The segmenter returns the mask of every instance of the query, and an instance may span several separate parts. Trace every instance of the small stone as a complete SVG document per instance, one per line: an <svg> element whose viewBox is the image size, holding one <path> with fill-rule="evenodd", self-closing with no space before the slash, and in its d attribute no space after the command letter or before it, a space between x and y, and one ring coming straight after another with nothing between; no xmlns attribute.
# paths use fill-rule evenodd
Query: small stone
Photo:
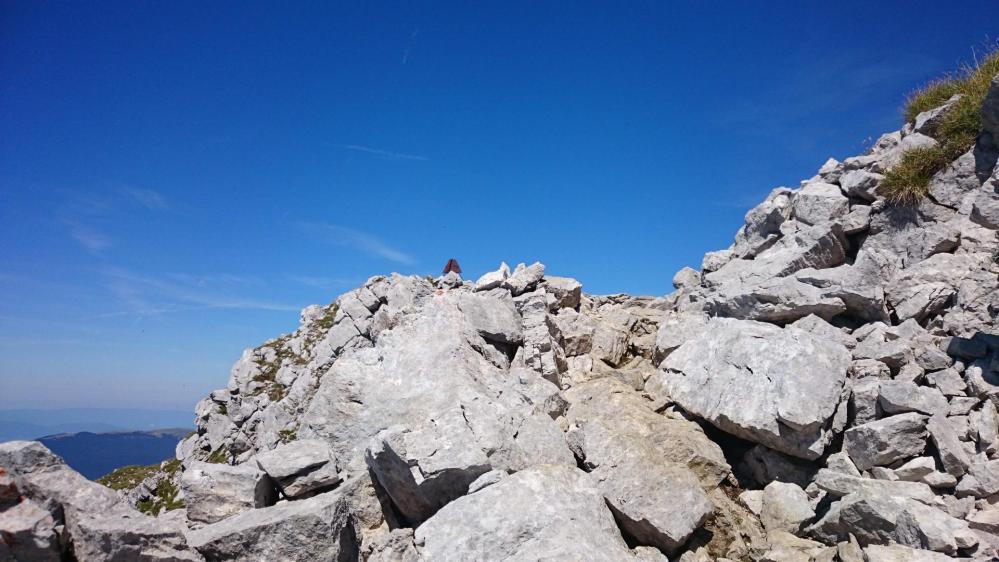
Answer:
<svg viewBox="0 0 999 562"><path fill-rule="evenodd" d="M919 455L925 449L926 429L926 417L915 413L906 413L885 418L856 426L846 431L843 447L860 470L867 470L874 466L882 466Z"/></svg>
<svg viewBox="0 0 999 562"><path fill-rule="evenodd" d="M802 525L814 518L815 513L809 504L809 499L805 491L795 484L779 482L773 482L764 488L762 498L761 520L768 531L782 530L794 533L798 532Z"/></svg>

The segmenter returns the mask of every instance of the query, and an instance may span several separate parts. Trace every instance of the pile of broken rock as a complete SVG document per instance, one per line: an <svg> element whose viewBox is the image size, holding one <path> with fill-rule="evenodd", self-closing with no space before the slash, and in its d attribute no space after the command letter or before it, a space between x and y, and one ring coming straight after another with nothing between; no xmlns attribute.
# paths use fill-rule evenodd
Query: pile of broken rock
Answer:
<svg viewBox="0 0 999 562"><path fill-rule="evenodd" d="M299 329L246 352L233 368L228 386L212 393L196 409L198 431L177 447L183 470L172 476L186 507L152 517L132 509L135 494L117 493L85 480L36 442L0 444L0 559L157 560L641 560L868 561L996 560L999 555L999 238L998 130L985 130L974 148L932 179L929 198L912 207L892 206L877 194L878 183L904 150L936 143L925 118L881 138L866 155L828 163L798 189L779 188L749 213L731 248L706 254L700 271L684 268L673 280L676 291L663 298L586 295L576 280L546 275L543 264L498 269L471 283L452 273L435 280L397 275L374 277L328 306L304 309Z"/></svg>

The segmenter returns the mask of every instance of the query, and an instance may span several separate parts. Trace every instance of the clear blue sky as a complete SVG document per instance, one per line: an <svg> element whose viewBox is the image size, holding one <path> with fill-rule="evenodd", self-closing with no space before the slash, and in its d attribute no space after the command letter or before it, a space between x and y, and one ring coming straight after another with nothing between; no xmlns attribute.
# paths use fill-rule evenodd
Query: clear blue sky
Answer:
<svg viewBox="0 0 999 562"><path fill-rule="evenodd" d="M0 15L0 407L98 407L189 408L210 389L222 387L241 350L297 326L297 310L310 303L324 303L379 272L435 273L454 255L471 278L505 261L545 261L551 273L577 277L591 293L668 294L674 271L729 243L746 210L777 185L796 185L829 158L858 154L879 133L898 128L901 102L911 88L969 58L997 29L999 2L980 0L945 9L937 2L595 2L343 2L3 2Z"/></svg>

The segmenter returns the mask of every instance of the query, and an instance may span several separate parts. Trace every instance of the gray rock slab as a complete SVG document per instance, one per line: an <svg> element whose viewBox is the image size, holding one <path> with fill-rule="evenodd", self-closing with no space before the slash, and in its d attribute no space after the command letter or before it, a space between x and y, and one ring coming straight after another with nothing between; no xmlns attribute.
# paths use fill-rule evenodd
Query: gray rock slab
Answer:
<svg viewBox="0 0 999 562"><path fill-rule="evenodd" d="M769 324L724 318L713 318L701 333L678 348L663 361L658 372L649 379L645 389L654 397L674 401L690 413L706 420L722 430L791 455L809 459L818 458L829 438L828 425L838 405L850 362L850 353L842 344L818 338L807 332L791 327L783 329Z"/></svg>

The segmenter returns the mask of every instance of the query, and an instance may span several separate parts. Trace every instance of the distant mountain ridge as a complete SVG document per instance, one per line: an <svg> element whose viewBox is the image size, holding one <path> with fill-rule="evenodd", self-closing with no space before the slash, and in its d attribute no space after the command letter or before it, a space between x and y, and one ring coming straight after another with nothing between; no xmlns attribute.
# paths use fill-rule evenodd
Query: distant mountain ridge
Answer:
<svg viewBox="0 0 999 562"><path fill-rule="evenodd" d="M75 433L64 433L46 436L36 439L52 451L62 457L68 465L90 479L95 479L123 466L132 465L149 465L173 457L177 443L188 434L192 432L192 428L162 428L150 431L126 431L102 433L83 432Z"/></svg>
<svg viewBox="0 0 999 562"><path fill-rule="evenodd" d="M152 410L132 408L123 409L105 408L69 408L65 409L0 409L0 442L21 439L35 439L56 434L85 432L100 433L118 431L148 431L160 428L185 427L192 425L192 416L189 411L175 410Z"/></svg>

